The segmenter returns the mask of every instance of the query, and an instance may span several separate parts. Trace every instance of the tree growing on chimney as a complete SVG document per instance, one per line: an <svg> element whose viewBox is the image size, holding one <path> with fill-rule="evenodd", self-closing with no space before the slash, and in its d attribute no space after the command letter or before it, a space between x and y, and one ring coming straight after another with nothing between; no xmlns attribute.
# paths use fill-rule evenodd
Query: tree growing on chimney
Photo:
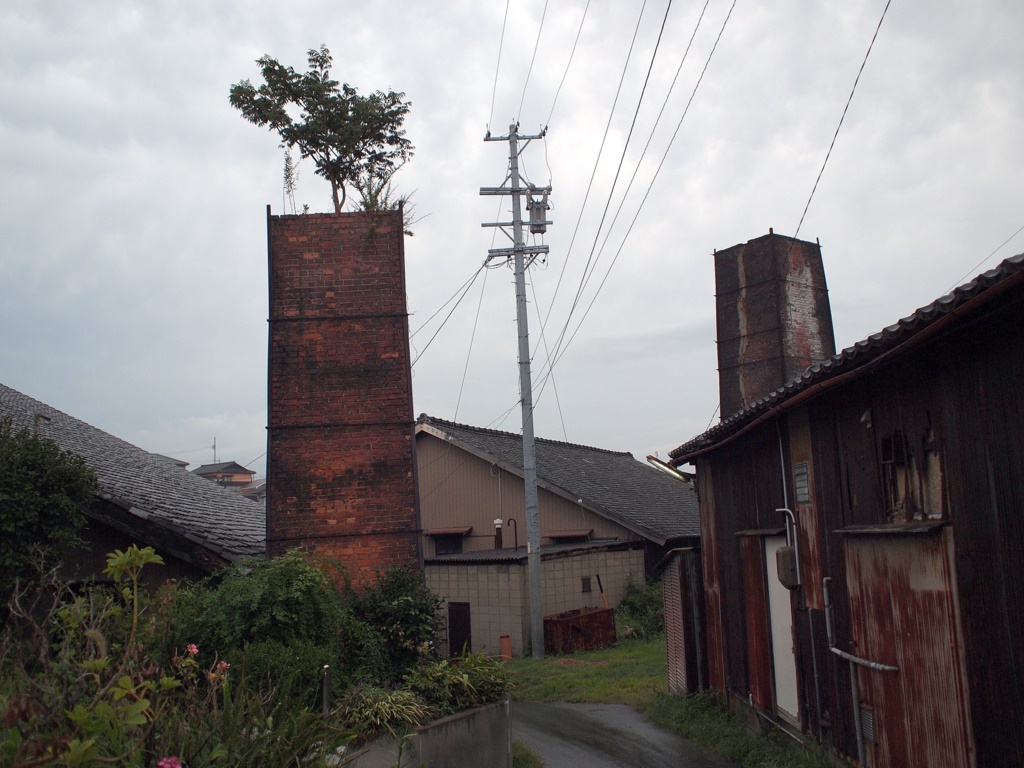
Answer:
<svg viewBox="0 0 1024 768"><path fill-rule="evenodd" d="M340 213L346 199L346 187L359 179L388 179L412 154L413 146L402 127L410 106L403 92L379 91L362 97L353 86L330 79L332 57L326 45L308 51L309 70L301 75L268 55L258 58L264 83L257 88L247 79L231 86L229 101L250 122L277 132L284 147L298 147L302 158L311 158L317 167L315 172L330 182L335 213Z"/></svg>

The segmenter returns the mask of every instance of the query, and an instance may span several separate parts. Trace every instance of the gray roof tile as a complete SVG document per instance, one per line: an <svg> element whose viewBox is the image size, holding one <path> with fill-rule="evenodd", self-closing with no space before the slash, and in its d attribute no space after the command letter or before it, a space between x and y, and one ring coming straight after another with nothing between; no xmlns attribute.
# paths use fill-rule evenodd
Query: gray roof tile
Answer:
<svg viewBox="0 0 1024 768"><path fill-rule="evenodd" d="M647 534L654 540L661 542L676 538L698 536L700 531L697 498L691 484L674 479L648 464L637 461L629 452L621 452L537 438L536 447L538 480L559 488L610 518ZM459 424L423 415L418 418L418 424L429 425L443 432L457 442L472 447L521 476L523 464L521 435Z"/></svg>
<svg viewBox="0 0 1024 768"><path fill-rule="evenodd" d="M39 433L53 440L65 450L80 455L97 474L100 485L98 495L126 509L132 514L159 524L231 560L247 556L263 556L265 551L265 511L263 506L191 473L163 457L143 450L0 383L0 418L10 418L15 429L30 428L39 414Z"/></svg>

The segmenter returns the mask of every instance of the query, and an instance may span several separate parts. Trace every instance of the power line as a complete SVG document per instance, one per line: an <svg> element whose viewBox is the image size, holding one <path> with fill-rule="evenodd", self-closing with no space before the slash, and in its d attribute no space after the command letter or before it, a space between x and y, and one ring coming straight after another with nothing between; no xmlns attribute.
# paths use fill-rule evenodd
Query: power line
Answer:
<svg viewBox="0 0 1024 768"><path fill-rule="evenodd" d="M490 129L490 124L493 119L493 112L495 101L497 84L505 31L507 22L508 12L510 4L510 0L506 0L506 6L504 15L501 35L499 44L499 48L495 72L494 82L492 90L492 101L487 126L488 133Z"/></svg>
<svg viewBox="0 0 1024 768"><path fill-rule="evenodd" d="M591 0L587 0L577 33L570 53L569 59L553 100L550 112L546 124L550 125L561 90L569 71L585 21Z"/></svg>
<svg viewBox="0 0 1024 768"><path fill-rule="evenodd" d="M589 198L611 124L634 47L646 5L646 0L642 6L617 89L604 131L591 175L574 229L551 300L542 327L546 326L558 294L577 235L579 231L584 211Z"/></svg>
<svg viewBox="0 0 1024 768"><path fill-rule="evenodd" d="M475 317L461 383L454 416L452 421L457 421L459 409L466 379L473 346L478 325L480 313L486 286L487 277L487 273L485 272Z"/></svg>
<svg viewBox="0 0 1024 768"><path fill-rule="evenodd" d="M465 297L473 283L483 270L483 266L481 266L466 285L465 289L439 327L424 347L410 364L410 368L414 368L418 361L427 350L451 317L454 312Z"/></svg>
<svg viewBox="0 0 1024 768"><path fill-rule="evenodd" d="M611 187L596 231L594 240L583 273L580 285L575 296L566 321L566 327L579 302L580 297L585 289L596 266L594 255L597 245L625 159L644 97L658 52L667 20L672 4L672 0L668 1L666 9L642 88L639 96L631 123ZM559 337L559 341L564 334L564 330Z"/></svg>
<svg viewBox="0 0 1024 768"><path fill-rule="evenodd" d="M841 117L834 134L824 161L815 181L793 237L793 241L797 239L806 215L814 195L836 142L840 130L843 124L844 120L869 56L888 10L891 0L887 1L859 69L852 88L843 110Z"/></svg>
<svg viewBox="0 0 1024 768"><path fill-rule="evenodd" d="M989 259L1022 232L1024 232L1024 224L1021 227L973 267L951 287L946 292L946 294L951 293L955 288L964 283L965 280L975 274L980 267Z"/></svg>
<svg viewBox="0 0 1024 768"><path fill-rule="evenodd" d="M556 363L560 360L582 326L615 265L642 210L672 146L707 71L713 56L722 37L736 4L736 0L733 1L716 39L674 132L625 235L606 273L572 335L558 351L555 359L548 362L548 373L544 378L544 383Z"/></svg>
<svg viewBox="0 0 1024 768"><path fill-rule="evenodd" d="M463 285L459 287L451 297L445 302L415 331L410 334L410 338L414 337L428 325L450 302L454 300L459 293L472 284L480 273L484 266L481 266Z"/></svg>
<svg viewBox="0 0 1024 768"><path fill-rule="evenodd" d="M517 113L517 121L521 114L524 101L535 60L540 41L546 15L549 0L545 0L545 2L534 48L523 89L521 100Z"/></svg>

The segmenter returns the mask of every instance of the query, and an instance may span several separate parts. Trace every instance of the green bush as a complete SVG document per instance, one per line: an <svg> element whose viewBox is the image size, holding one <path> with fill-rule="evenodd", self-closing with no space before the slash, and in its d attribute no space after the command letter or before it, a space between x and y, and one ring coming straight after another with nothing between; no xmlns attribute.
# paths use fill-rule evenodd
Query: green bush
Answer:
<svg viewBox="0 0 1024 768"><path fill-rule="evenodd" d="M429 706L410 689L389 689L367 685L360 685L352 688L343 697L340 707L341 722L361 740L367 740L375 736L386 734L394 736L423 724L429 720L431 713Z"/></svg>
<svg viewBox="0 0 1024 768"><path fill-rule="evenodd" d="M482 652L474 652L450 659L436 660L424 660L406 675L404 684L430 705L437 715L442 716L500 699L511 686L511 674L508 667L501 661L487 657Z"/></svg>
<svg viewBox="0 0 1024 768"><path fill-rule="evenodd" d="M298 551L293 550L280 557L267 560L246 560L231 566L223 575L218 585L207 592L197 619L199 636L194 642L200 639L211 649L215 648L222 652L244 648L246 644L273 641L284 643L302 641L329 647L336 654L338 650L338 630L345 609L340 595L321 570Z"/></svg>
<svg viewBox="0 0 1024 768"><path fill-rule="evenodd" d="M388 682L400 679L405 672L414 667L425 656L432 656L443 621L439 609L443 601L430 590L420 574L407 567L395 567L383 573L379 573L375 584L367 587L362 594L350 594L353 613L381 636L383 644L384 664L388 674Z"/></svg>
<svg viewBox="0 0 1024 768"><path fill-rule="evenodd" d="M636 582L631 579L627 584L626 592L616 611L616 615L619 637L646 640L664 632L664 608L661 582Z"/></svg>
<svg viewBox="0 0 1024 768"><path fill-rule="evenodd" d="M0 594L4 605L16 579L30 577L40 565L44 571L52 566L61 550L78 542L78 534L85 524L83 509L90 501L97 486L96 474L79 456L63 450L54 442L29 429L15 432L10 419L0 419Z"/></svg>

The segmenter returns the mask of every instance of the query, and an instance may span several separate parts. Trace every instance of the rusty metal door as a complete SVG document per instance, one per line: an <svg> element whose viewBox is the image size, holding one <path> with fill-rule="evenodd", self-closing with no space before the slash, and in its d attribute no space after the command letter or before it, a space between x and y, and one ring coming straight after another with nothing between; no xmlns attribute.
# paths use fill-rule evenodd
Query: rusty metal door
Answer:
<svg viewBox="0 0 1024 768"><path fill-rule="evenodd" d="M869 724L865 732L865 745L871 768L958 768L975 765L962 640L959 625L952 529L923 534L849 536L845 543L854 654L858 656L898 668L897 672L878 671L861 666L857 668L861 697L861 722Z"/></svg>

